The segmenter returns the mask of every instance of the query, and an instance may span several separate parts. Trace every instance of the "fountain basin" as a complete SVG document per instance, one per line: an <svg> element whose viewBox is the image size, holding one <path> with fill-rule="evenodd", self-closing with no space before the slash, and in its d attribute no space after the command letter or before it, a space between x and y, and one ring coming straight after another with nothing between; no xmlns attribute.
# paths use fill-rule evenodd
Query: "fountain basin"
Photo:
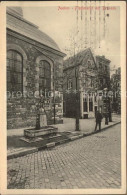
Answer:
<svg viewBox="0 0 127 195"><path fill-rule="evenodd" d="M58 130L58 128L56 127L50 126L46 126L44 127L43 127L40 129L39 130L35 129L25 129L24 132L24 137L29 138L35 138L41 136L55 134L57 134Z"/></svg>

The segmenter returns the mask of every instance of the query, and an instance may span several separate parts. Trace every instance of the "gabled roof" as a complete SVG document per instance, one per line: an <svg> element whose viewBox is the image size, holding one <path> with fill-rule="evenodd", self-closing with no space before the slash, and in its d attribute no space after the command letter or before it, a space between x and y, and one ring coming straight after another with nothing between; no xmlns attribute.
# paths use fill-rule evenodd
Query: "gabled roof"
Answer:
<svg viewBox="0 0 127 195"><path fill-rule="evenodd" d="M38 42L49 47L62 53L63 54L60 50L60 49L54 40L46 34L38 29L38 27L32 23L28 21L23 18L23 13L21 8L17 7L7 7L7 28L20 34Z"/></svg>
<svg viewBox="0 0 127 195"><path fill-rule="evenodd" d="M76 55L69 58L65 60L64 61L64 66L67 66L63 69L65 70L70 69L77 66L81 65L83 61L83 64L87 64L87 58L88 52L90 54L92 58L95 65L96 67L96 63L92 52L90 48L88 48L84 50L76 54ZM69 63L69 67L68 65ZM73 65L70 65L71 64Z"/></svg>
<svg viewBox="0 0 127 195"><path fill-rule="evenodd" d="M19 17L23 17L23 11L21 7L13 7L9 6L11 7L7 7L7 12L8 12Z"/></svg>

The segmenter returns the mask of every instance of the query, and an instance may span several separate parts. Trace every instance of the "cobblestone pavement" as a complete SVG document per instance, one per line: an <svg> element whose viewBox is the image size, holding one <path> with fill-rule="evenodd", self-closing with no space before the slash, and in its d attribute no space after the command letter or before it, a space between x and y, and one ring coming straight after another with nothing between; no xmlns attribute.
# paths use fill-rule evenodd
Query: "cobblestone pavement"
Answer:
<svg viewBox="0 0 127 195"><path fill-rule="evenodd" d="M86 137L73 141L69 143L58 146L54 148L27 155L26 156L8 160L8 188L15 189L13 188L22 189L31 189L35 188L42 189L46 188L49 189L59 189L66 188L64 189L91 188L96 188L100 189L107 188L120 188L121 184L121 161L120 163L121 155L120 139L121 131L120 132L121 126L119 124L102 132Z"/></svg>

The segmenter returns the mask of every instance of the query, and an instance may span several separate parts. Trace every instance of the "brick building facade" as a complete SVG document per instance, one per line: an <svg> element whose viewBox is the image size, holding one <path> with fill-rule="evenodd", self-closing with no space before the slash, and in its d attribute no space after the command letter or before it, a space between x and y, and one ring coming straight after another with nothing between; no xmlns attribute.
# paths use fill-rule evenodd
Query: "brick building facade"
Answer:
<svg viewBox="0 0 127 195"><path fill-rule="evenodd" d="M23 10L19 7L8 7L7 10L7 96L8 94L7 103L7 128L17 128L24 127L35 126L36 122L36 104L38 101L38 95L40 90L44 97L44 106L47 117L48 124L52 124L54 120L54 116L57 123L62 122L63 112L63 106L62 87L63 65L63 58L65 54L61 52L59 48L55 42L47 35L38 29L38 27L30 22L23 18ZM61 92L54 99L54 94ZM55 114L54 111L54 104L55 106Z"/></svg>

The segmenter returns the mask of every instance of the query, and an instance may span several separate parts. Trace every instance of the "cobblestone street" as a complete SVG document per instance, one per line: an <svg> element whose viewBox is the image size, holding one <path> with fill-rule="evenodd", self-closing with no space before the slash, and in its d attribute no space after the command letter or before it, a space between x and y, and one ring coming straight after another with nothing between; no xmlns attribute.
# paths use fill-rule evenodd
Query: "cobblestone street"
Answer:
<svg viewBox="0 0 127 195"><path fill-rule="evenodd" d="M29 154L25 156L8 160L8 189L31 189L35 188L42 189L46 188L49 189L63 189L92 188L120 188L121 184L121 141L120 143L121 135L121 128L120 124L101 132L87 137L76 140L66 144L61 145L51 149L47 149L36 153Z"/></svg>

